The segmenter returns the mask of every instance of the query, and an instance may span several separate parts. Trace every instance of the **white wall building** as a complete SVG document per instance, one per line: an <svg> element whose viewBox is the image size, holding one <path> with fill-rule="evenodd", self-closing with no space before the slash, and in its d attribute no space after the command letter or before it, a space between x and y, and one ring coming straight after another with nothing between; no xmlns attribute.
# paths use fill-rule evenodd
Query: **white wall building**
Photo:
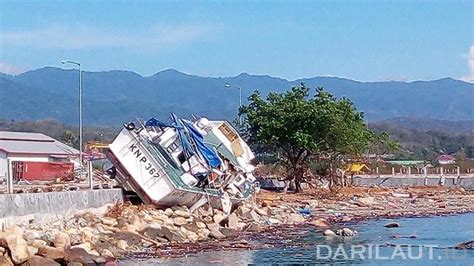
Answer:
<svg viewBox="0 0 474 266"><path fill-rule="evenodd" d="M71 162L72 159L78 159L79 151L63 143L43 134L39 133L14 132L6 131L0 131L0 180L5 180L12 171L12 162L16 161L29 162Z"/></svg>

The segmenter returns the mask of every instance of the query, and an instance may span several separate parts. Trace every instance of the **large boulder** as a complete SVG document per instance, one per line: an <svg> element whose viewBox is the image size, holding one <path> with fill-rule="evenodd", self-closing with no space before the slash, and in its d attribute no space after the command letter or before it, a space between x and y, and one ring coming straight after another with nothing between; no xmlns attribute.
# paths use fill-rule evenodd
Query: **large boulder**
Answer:
<svg viewBox="0 0 474 266"><path fill-rule="evenodd" d="M22 236L18 234L14 231L9 231L0 233L0 246L4 247L9 249L11 254L11 259L14 264L20 264L28 260L30 256L27 243Z"/></svg>
<svg viewBox="0 0 474 266"><path fill-rule="evenodd" d="M58 259L62 259L64 256L64 250L58 248L47 246L43 246L45 247L40 247L37 254L42 256L48 259L54 260Z"/></svg>
<svg viewBox="0 0 474 266"><path fill-rule="evenodd" d="M191 217L191 213L188 211L190 210L178 209L174 211L174 214L178 216L186 218L190 218Z"/></svg>
<svg viewBox="0 0 474 266"><path fill-rule="evenodd" d="M95 265L95 260L97 256L92 255L90 254L85 250L81 248L72 248L74 249L69 249L65 251L64 255L64 259L66 262L73 263L80 263L84 265Z"/></svg>
<svg viewBox="0 0 474 266"><path fill-rule="evenodd" d="M33 256L24 263L21 265L26 266L59 266L60 264L55 261L51 259L49 259L39 256Z"/></svg>
<svg viewBox="0 0 474 266"><path fill-rule="evenodd" d="M143 231L146 236L152 239L157 239L155 240L161 241L161 238L165 238L167 240L171 242L183 242L186 238L186 237L182 232L172 229L167 226L163 225L159 227L156 226L152 227L148 227Z"/></svg>
<svg viewBox="0 0 474 266"><path fill-rule="evenodd" d="M3 254L5 255L0 256L0 265L3 266L12 266L14 265L10 258L8 254Z"/></svg>
<svg viewBox="0 0 474 266"><path fill-rule="evenodd" d="M65 250L69 248L70 246L70 239L69 235L63 232L57 232L59 233L55 235L53 242L55 247Z"/></svg>
<svg viewBox="0 0 474 266"><path fill-rule="evenodd" d="M185 217L180 216L178 216L173 218L173 224L177 226L181 226L187 224L188 222Z"/></svg>
<svg viewBox="0 0 474 266"><path fill-rule="evenodd" d="M211 236L216 239L222 239L226 237L221 231L220 233L220 228L219 224L213 223L209 223L211 224L207 224L207 226L210 232L210 236Z"/></svg>
<svg viewBox="0 0 474 266"><path fill-rule="evenodd" d="M121 249L122 251L126 251L128 249L128 245L127 241L126 241L122 239L116 242L118 243L116 244L117 248Z"/></svg>

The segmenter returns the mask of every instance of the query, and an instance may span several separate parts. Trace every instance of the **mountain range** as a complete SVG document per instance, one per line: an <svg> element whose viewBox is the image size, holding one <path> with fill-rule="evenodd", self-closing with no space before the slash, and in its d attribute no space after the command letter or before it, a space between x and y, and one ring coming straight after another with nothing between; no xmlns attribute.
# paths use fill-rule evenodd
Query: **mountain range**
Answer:
<svg viewBox="0 0 474 266"><path fill-rule="evenodd" d="M239 103L239 92L237 88L241 87L244 100L253 90L259 90L264 96L270 92L283 92L304 82L310 88L323 87L338 97L349 97L356 105L359 111L363 111L368 122L406 116L448 120L474 120L474 84L450 78L428 81L402 82L398 81L376 82L363 82L334 77L317 77L300 79L291 81L266 75L252 75L244 73L234 77L204 77L187 74L172 69L168 69L146 77L130 71L117 70L97 72L83 71L84 123L90 125L109 125L116 126L136 118L146 119L153 116L165 119L171 111L186 117L192 114L214 118L233 120L236 116ZM78 116L78 70L45 67L14 76L0 73L0 119L29 120L53 118L68 124L75 124Z"/></svg>

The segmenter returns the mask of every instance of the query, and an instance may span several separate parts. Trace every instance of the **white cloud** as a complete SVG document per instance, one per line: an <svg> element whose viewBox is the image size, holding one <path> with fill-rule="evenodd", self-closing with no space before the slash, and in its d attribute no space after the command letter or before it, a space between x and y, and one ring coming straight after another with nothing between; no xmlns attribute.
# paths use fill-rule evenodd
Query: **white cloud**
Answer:
<svg viewBox="0 0 474 266"><path fill-rule="evenodd" d="M21 67L15 66L4 62L0 62L0 72L12 75L16 75L24 72L25 70Z"/></svg>
<svg viewBox="0 0 474 266"><path fill-rule="evenodd" d="M462 79L465 81L470 82L474 82L474 45L471 45L470 49L467 56L468 60L469 73L468 75L463 77Z"/></svg>
<svg viewBox="0 0 474 266"><path fill-rule="evenodd" d="M141 49L160 48L164 46L184 44L197 39L201 37L210 31L209 27L204 25L170 25L160 24L145 30L141 29L127 32L120 32L93 27L85 25L80 26L58 25L52 25L42 28L30 30L2 32L1 35L3 45L21 46L42 48L65 49L106 48L128 48Z"/></svg>

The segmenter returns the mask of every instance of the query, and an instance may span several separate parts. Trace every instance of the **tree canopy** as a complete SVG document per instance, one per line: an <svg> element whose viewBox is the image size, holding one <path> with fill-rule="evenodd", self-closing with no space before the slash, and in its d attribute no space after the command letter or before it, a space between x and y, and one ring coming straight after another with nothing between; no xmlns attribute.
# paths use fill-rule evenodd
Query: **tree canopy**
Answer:
<svg viewBox="0 0 474 266"><path fill-rule="evenodd" d="M330 173L334 173L336 168L345 158L359 155L366 151L375 140L382 139L383 135L377 135L366 127L363 117L363 113L357 111L353 103L347 98L338 99L320 87L315 90L315 94L310 95L310 89L303 84L298 87L294 87L286 93L269 93L265 100L257 90L249 96L249 104L241 108L240 113L245 115L246 130L251 144L257 147L257 151L268 152L272 154L278 154L278 158L287 169L288 177L295 180L297 190L301 189L299 185L309 168L310 160L327 163Z"/></svg>

